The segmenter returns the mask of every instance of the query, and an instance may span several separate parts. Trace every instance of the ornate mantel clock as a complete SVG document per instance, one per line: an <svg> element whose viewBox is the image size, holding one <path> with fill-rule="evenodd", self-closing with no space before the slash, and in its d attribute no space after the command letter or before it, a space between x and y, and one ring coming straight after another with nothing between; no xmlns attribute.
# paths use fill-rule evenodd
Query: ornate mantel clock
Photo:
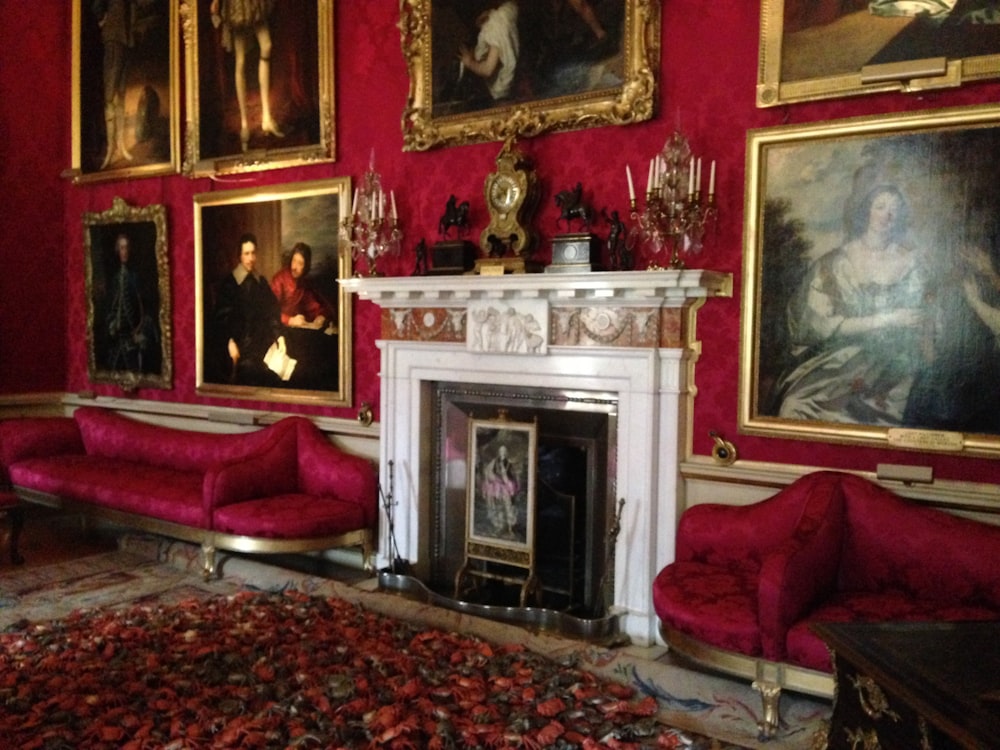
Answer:
<svg viewBox="0 0 1000 750"><path fill-rule="evenodd" d="M514 147L511 140L507 140L496 160L496 170L487 175L484 186L484 195L491 220L480 236L480 246L485 256L476 262L476 271L482 273L524 272L528 265L526 258L534 247L537 239L536 233L528 224L537 205L538 193L537 178L532 167L525 157Z"/></svg>

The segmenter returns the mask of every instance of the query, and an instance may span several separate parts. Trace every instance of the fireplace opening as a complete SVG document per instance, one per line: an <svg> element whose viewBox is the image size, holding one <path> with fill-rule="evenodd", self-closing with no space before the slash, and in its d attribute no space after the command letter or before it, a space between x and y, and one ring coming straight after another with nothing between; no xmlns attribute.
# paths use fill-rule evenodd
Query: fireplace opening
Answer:
<svg viewBox="0 0 1000 750"><path fill-rule="evenodd" d="M613 594L613 540L609 540L609 529L614 525L617 398L615 394L446 383L434 383L433 387L432 446L428 456L433 477L426 523L421 525L429 560L423 583L438 595L486 606L541 608L584 619L607 617ZM532 529L533 573L537 580L525 602L524 570L496 559L471 561L466 557L471 478L469 428L477 420L493 420L500 414L514 423L534 423L537 437L532 525L522 518L519 522ZM465 585L459 586L459 575L470 563L477 573L470 577L463 573Z"/></svg>

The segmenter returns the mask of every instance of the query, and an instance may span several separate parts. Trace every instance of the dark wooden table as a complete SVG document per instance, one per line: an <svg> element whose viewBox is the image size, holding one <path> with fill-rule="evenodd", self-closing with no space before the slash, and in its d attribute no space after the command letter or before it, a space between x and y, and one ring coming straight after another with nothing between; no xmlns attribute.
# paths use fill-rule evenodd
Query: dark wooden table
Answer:
<svg viewBox="0 0 1000 750"><path fill-rule="evenodd" d="M820 623L813 628L833 651L837 691L829 734L829 748L869 748L917 750L924 748L1000 748L1000 622L928 623Z"/></svg>

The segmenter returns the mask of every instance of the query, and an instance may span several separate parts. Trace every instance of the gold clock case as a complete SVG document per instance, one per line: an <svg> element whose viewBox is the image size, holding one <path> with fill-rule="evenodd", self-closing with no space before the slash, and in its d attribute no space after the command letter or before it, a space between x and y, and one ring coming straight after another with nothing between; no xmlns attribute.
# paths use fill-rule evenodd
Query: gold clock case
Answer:
<svg viewBox="0 0 1000 750"><path fill-rule="evenodd" d="M487 255L491 249L490 236L506 240L510 237L510 249L516 257L532 251L537 239L535 231L527 225L537 205L538 193L537 177L530 162L512 145L511 141L507 141L496 159L496 170L487 176L484 185L484 196L490 216L490 222L480 235L480 247Z"/></svg>

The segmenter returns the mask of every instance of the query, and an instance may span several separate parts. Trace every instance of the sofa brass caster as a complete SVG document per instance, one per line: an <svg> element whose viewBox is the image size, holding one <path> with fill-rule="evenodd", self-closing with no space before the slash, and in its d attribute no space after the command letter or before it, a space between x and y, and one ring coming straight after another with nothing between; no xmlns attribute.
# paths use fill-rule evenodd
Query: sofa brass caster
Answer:
<svg viewBox="0 0 1000 750"><path fill-rule="evenodd" d="M762 720L757 724L762 739L770 739L777 732L780 722L779 710L781 690L781 686L776 683L756 679L750 686L761 694L763 711Z"/></svg>
<svg viewBox="0 0 1000 750"><path fill-rule="evenodd" d="M203 568L202 572L204 581L208 582L214 578L216 574L216 558L215 560L216 549L214 545L202 544Z"/></svg>

